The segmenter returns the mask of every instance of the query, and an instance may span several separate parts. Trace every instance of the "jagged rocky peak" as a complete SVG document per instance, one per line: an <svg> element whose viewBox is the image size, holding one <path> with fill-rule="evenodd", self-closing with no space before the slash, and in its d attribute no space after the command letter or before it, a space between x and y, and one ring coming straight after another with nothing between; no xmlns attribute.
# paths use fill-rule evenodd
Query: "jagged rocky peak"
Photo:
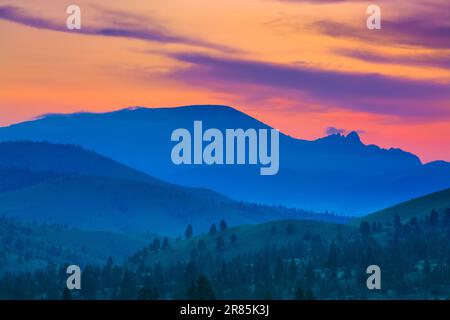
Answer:
<svg viewBox="0 0 450 320"><path fill-rule="evenodd" d="M355 131L353 131L349 133L346 137L347 141L353 143L361 143L361 140L359 134Z"/></svg>

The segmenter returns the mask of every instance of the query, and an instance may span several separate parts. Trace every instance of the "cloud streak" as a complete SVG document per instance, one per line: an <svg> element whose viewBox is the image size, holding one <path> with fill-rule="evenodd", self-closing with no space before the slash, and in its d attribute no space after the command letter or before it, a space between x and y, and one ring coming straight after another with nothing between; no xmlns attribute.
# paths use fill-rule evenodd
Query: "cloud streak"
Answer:
<svg viewBox="0 0 450 320"><path fill-rule="evenodd" d="M343 72L313 69L305 67L246 60L220 58L201 54L177 53L170 56L180 61L189 63L190 67L172 72L169 76L188 83L207 87L220 86L231 88L235 93L245 95L246 91L258 86L263 95L266 91L263 87L276 90L280 97L286 97L293 91L298 93L298 98L302 99L306 97L322 105L335 106L350 110L379 114L394 115L406 117L416 116L431 117L450 117L450 110L449 106L450 92L448 86L443 84L372 74Z"/></svg>
<svg viewBox="0 0 450 320"><path fill-rule="evenodd" d="M326 135L333 135L337 134L342 135L346 133L347 131L346 129L331 127L327 127L325 131Z"/></svg>
<svg viewBox="0 0 450 320"><path fill-rule="evenodd" d="M84 35L126 38L160 43L165 44L181 44L219 50L227 52L234 51L233 49L220 45L213 44L202 40L173 34L161 28L151 28L144 25L137 20L146 20L142 17L138 19L134 16L130 16L129 23L117 23L117 21L122 21L127 19L127 13L111 11L105 10L105 20L109 21L109 25L105 27L100 27L84 26L76 33ZM60 23L27 13L24 9L13 6L0 6L0 19L20 24L26 26L39 29L50 30L60 32L68 32L65 23ZM152 21L146 21L147 24ZM74 33L74 31L69 32Z"/></svg>
<svg viewBox="0 0 450 320"><path fill-rule="evenodd" d="M339 55L340 55L357 59L372 63L395 64L405 65L428 66L436 67L446 69L450 69L450 54L432 54L410 55L389 55L377 53L372 52L363 50L343 49L337 49L332 51Z"/></svg>
<svg viewBox="0 0 450 320"><path fill-rule="evenodd" d="M331 4L335 3L354 2L368 2L365 0L276 0L280 2L285 2L290 3L288 2L295 3L301 3L320 4ZM382 1L384 0L380 0Z"/></svg>
<svg viewBox="0 0 450 320"><path fill-rule="evenodd" d="M381 25L381 30L374 31L368 30L363 24L356 26L339 23L328 20L323 20L312 23L312 28L323 34L335 37L341 37L357 39L363 41L372 43L416 46L428 48L445 49L450 49L450 24L448 24L447 19L440 19L438 14L434 14L436 19L428 18L424 16L413 16L401 18L397 20L391 20L383 19ZM430 13L430 18L434 15ZM450 10L450 6L446 9Z"/></svg>

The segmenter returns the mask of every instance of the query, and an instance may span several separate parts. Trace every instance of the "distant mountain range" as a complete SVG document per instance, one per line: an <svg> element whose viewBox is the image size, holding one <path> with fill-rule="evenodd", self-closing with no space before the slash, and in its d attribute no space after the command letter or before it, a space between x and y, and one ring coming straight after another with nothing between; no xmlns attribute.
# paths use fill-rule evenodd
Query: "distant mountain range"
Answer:
<svg viewBox="0 0 450 320"><path fill-rule="evenodd" d="M231 225L253 223L290 218L345 222L346 219L327 214L317 214L300 210L256 205L236 202L215 192L205 189L184 187L164 182L105 157L77 146L52 144L45 142L2 142L0 146L0 214L22 221L75 226L85 230L122 232L129 233L148 231L163 235L177 236L183 234L188 224L192 224L196 232L206 231L214 223L219 223L223 218Z"/></svg>
<svg viewBox="0 0 450 320"><path fill-rule="evenodd" d="M66 115L48 115L36 120L0 128L0 141L19 140L43 141L76 144L159 179L150 178L156 183L161 183L158 179L185 186L211 189L233 199L268 204L278 204L322 211L326 210L360 216L409 199L450 187L450 164L442 161L422 164L417 156L399 149L383 149L376 146L363 144L357 133L353 132L346 136L334 135L313 141L296 139L283 134L280 135L280 170L277 176L259 176L259 167L247 165L233 166L175 166L170 157L174 143L170 141L171 132L178 128L192 128L194 120L202 120L204 128L217 128L223 130L230 128L259 129L270 127L243 113L227 106L186 106L188 107L151 109L143 108L132 108L103 114L81 113ZM102 183L97 179L99 185L114 185L109 183Z"/></svg>

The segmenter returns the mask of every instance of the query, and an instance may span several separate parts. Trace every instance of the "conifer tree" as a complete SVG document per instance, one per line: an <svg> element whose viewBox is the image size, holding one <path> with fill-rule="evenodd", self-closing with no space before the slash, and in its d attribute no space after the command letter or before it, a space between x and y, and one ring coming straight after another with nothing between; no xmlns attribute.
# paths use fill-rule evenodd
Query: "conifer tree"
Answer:
<svg viewBox="0 0 450 320"><path fill-rule="evenodd" d="M189 224L185 232L185 235L186 239L190 239L192 237L193 233L193 229L191 224Z"/></svg>

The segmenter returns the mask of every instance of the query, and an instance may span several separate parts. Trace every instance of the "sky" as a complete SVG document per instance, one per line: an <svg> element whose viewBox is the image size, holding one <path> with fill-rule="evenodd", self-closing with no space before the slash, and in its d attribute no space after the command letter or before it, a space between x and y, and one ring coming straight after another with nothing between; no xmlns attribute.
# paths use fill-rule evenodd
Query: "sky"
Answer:
<svg viewBox="0 0 450 320"><path fill-rule="evenodd" d="M105 1L65 0L0 0L0 127L31 119L47 113L69 113L82 111L103 112L134 106L163 107L198 104L230 105L294 137L312 140L333 133L359 132L364 142L387 148L396 147L415 153L425 162L450 159L450 2L446 0L372 0L245 0L111 0ZM66 25L66 8L73 3L81 8L81 30L67 30ZM377 4L381 9L381 30L369 30L366 26L368 4Z"/></svg>

